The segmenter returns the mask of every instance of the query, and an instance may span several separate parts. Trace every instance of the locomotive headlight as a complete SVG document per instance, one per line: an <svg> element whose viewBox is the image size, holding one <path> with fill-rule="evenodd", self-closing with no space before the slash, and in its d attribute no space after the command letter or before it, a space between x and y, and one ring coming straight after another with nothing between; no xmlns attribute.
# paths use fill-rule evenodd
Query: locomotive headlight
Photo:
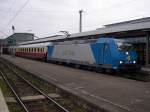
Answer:
<svg viewBox="0 0 150 112"><path fill-rule="evenodd" d="M119 61L120 64L124 63L122 62L124 61Z"/></svg>
<svg viewBox="0 0 150 112"><path fill-rule="evenodd" d="M126 52L126 55L130 54L128 53L130 52Z"/></svg>
<svg viewBox="0 0 150 112"><path fill-rule="evenodd" d="M133 61L134 65L136 62L137 61Z"/></svg>

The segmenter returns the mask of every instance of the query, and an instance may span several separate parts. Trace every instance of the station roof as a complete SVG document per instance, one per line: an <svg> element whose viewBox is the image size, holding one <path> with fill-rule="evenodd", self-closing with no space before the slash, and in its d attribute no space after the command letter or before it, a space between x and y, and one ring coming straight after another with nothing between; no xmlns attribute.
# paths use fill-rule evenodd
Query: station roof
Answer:
<svg viewBox="0 0 150 112"><path fill-rule="evenodd" d="M134 31L141 30L143 31L150 30L150 17L146 18L144 18L136 20L129 21L118 23L113 24L105 25L105 27L99 28L95 30L89 31L78 33L71 34L69 38L72 38L81 37L94 35L103 34L115 33L119 32ZM37 40L31 41L20 43L21 44L25 44L36 43L45 42L57 40L64 39L66 38L65 34L64 36L58 36L51 38L45 38L41 39L43 38Z"/></svg>

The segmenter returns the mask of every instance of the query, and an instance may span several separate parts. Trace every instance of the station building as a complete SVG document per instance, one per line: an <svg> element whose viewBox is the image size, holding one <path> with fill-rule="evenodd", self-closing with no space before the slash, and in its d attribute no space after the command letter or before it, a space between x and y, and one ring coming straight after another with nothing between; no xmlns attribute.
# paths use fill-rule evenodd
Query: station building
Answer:
<svg viewBox="0 0 150 112"><path fill-rule="evenodd" d="M0 39L0 52L1 52L5 51L3 49L7 48L9 46L16 46L18 42L19 43L29 41L33 41L34 39L34 34L30 33L15 33L11 35L5 39Z"/></svg>

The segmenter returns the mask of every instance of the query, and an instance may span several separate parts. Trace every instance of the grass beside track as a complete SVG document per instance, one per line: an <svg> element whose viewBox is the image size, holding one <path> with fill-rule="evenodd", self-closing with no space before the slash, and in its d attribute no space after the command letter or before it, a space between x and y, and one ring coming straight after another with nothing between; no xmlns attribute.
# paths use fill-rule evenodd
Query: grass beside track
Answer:
<svg viewBox="0 0 150 112"><path fill-rule="evenodd" d="M16 103L7 103L9 110L9 112L24 112L23 108L21 107L19 107L21 106Z"/></svg>
<svg viewBox="0 0 150 112"><path fill-rule="evenodd" d="M0 77L0 87L3 93L4 97L9 97L13 96L13 94L6 84L1 76Z"/></svg>

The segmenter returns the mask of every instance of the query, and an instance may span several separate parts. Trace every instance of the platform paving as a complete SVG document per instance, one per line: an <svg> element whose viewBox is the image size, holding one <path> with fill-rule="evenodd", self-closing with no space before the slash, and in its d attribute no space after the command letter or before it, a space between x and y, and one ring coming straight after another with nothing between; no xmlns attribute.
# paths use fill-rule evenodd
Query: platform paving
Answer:
<svg viewBox="0 0 150 112"><path fill-rule="evenodd" d="M67 66L58 65L47 63L31 60L23 58L16 57L12 57L7 55L1 55L1 57L7 60L8 60L19 67L32 73L56 85L65 90L81 97L86 100L95 104L101 108L104 108L112 112L150 112L150 82L144 82L128 79L123 78L121 77L117 77L110 75L106 75L98 73L72 68L66 67Z"/></svg>
<svg viewBox="0 0 150 112"><path fill-rule="evenodd" d="M1 88L0 91L0 112L9 112L8 108L3 95L1 91Z"/></svg>

